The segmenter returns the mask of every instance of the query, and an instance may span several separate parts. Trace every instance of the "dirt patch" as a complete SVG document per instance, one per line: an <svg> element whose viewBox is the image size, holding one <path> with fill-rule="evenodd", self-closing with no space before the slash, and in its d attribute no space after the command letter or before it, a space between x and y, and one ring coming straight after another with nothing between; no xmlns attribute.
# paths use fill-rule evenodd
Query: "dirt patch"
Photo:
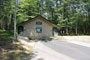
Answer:
<svg viewBox="0 0 90 60"><path fill-rule="evenodd" d="M63 40L76 41L81 42L90 43L90 36L58 36L59 40Z"/></svg>

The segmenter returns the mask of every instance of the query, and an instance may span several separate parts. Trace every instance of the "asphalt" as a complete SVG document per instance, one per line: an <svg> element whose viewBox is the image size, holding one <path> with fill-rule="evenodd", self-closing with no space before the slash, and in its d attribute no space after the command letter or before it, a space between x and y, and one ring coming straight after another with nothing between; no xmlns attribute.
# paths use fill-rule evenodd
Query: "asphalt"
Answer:
<svg viewBox="0 0 90 60"><path fill-rule="evenodd" d="M67 56L57 52L54 50L46 46L41 42L36 42L34 46L33 45L34 49L34 55L33 55L31 60L75 60Z"/></svg>
<svg viewBox="0 0 90 60"><path fill-rule="evenodd" d="M71 43L65 41L55 40L54 41L42 42L44 45L50 48L51 48L59 53L63 54L76 60L90 60L90 47L86 47L84 46Z"/></svg>

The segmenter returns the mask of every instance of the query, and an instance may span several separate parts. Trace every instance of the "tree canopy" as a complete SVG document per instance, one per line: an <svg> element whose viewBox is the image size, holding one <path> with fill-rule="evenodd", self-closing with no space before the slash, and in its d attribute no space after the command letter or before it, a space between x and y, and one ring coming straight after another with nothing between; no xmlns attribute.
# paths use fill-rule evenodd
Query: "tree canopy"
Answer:
<svg viewBox="0 0 90 60"><path fill-rule="evenodd" d="M90 34L90 0L18 0L17 9L17 24L21 24L19 23L29 20L38 15L41 15L46 18L53 23L58 26L59 32L61 35L62 33L69 34L73 34L71 33L78 34ZM15 4L15 0L0 0L0 29L13 29L14 20Z"/></svg>

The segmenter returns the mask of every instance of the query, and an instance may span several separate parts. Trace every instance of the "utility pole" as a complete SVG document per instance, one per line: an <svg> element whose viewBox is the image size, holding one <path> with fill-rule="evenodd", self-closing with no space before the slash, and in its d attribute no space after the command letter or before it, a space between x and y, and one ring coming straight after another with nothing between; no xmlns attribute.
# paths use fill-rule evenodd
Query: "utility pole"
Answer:
<svg viewBox="0 0 90 60"><path fill-rule="evenodd" d="M15 42L17 38L16 35L16 22L17 16L16 18L17 12L17 0L15 0L15 15L14 26L14 42Z"/></svg>

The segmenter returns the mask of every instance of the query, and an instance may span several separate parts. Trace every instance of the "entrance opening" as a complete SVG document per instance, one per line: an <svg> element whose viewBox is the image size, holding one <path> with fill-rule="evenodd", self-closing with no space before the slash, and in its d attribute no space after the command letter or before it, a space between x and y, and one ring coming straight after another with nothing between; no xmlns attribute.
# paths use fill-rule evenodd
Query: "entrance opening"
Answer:
<svg viewBox="0 0 90 60"><path fill-rule="evenodd" d="M18 29L18 34L21 36L23 36L24 32L24 27L23 26L19 26Z"/></svg>

